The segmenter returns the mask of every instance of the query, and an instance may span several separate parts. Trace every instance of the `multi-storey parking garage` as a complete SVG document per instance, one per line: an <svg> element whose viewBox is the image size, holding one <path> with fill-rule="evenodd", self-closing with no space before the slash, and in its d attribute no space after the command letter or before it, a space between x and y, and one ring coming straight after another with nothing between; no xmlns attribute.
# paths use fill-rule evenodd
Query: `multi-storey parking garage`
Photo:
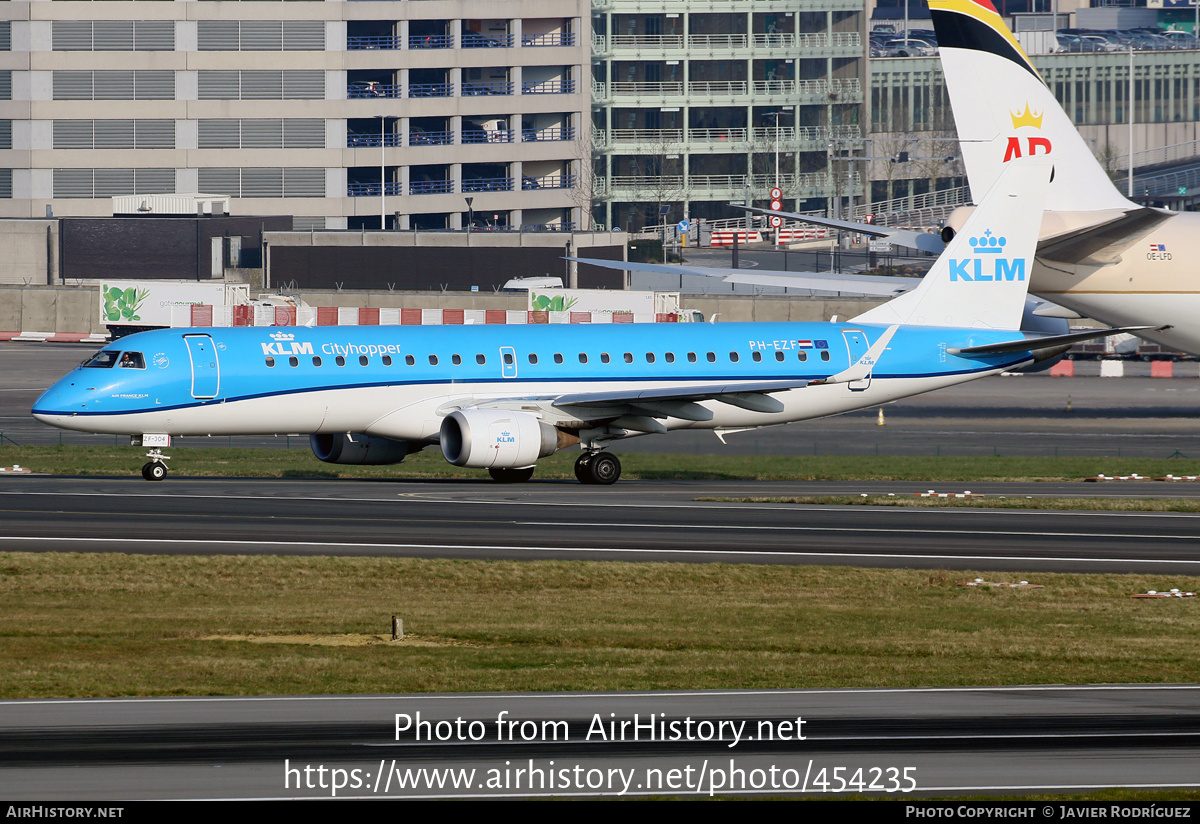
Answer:
<svg viewBox="0 0 1200 824"><path fill-rule="evenodd" d="M733 216L728 201L764 200L778 179L787 208L822 208L861 189L853 157L863 130L864 47L861 32L863 9L861 0L815 0L803 3L786 0L706 0L698 5L680 0L598 0L593 6L593 93L598 221L615 226L640 226L658 221L661 210L670 221L683 217L720 218Z"/></svg>
<svg viewBox="0 0 1200 824"><path fill-rule="evenodd" d="M241 213L296 214L298 228L461 228L473 219L480 227L565 229L579 222L578 168L588 159L587 7L579 0L470 0L252 3L208 2L89 2L35 0L3 4L0 40L0 215L108 214L115 195L205 192L233 196Z"/></svg>

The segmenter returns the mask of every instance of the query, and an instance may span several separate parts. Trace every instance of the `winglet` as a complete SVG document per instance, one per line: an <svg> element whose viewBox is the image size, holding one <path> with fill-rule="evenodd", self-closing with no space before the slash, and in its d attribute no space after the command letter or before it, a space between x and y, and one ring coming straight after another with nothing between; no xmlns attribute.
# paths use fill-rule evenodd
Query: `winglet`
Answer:
<svg viewBox="0 0 1200 824"><path fill-rule="evenodd" d="M823 380L813 382L815 383L847 383L864 380L870 375L883 352L899 327L898 325L891 325L855 364L844 370Z"/></svg>

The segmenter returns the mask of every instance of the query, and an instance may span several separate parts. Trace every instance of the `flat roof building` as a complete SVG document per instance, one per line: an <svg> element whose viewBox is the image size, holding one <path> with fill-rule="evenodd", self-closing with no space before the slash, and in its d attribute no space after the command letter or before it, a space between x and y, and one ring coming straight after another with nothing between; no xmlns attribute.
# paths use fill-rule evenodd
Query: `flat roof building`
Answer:
<svg viewBox="0 0 1200 824"><path fill-rule="evenodd" d="M590 205L578 186L579 167L590 162L589 6L582 0L483 0L267 2L33 0L0 4L0 74L0 217L110 214L113 196L203 192L231 196L234 214L295 214L297 228L462 228L473 218L479 228L570 229Z"/></svg>

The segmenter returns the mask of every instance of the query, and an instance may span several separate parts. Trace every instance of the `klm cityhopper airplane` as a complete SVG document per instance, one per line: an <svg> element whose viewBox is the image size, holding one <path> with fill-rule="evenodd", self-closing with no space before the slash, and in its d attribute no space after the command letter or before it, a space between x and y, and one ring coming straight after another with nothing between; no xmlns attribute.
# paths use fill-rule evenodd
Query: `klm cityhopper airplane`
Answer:
<svg viewBox="0 0 1200 824"><path fill-rule="evenodd" d="M104 349L45 391L32 410L36 418L54 426L87 432L129 434L145 447L168 445L172 435L243 435L310 432L312 450L321 461L350 464L392 464L429 445L439 444L446 460L458 466L487 468L497 481L527 481L539 459L571 445L582 448L575 474L583 483L612 484L620 476L620 463L605 447L621 438L693 427L729 432L842 413L998 373L1031 362L1088 334L1031 338L1018 330L1050 167L1038 158L1008 167L984 202L917 288L846 323L686 324L171 329L130 335ZM161 450L152 449L142 475L160 480L167 472Z"/></svg>

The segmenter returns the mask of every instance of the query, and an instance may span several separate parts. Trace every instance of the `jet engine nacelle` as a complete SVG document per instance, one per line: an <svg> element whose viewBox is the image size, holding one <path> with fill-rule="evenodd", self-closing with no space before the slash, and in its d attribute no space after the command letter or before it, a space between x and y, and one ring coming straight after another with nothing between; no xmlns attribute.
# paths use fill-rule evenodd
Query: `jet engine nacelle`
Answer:
<svg viewBox="0 0 1200 824"><path fill-rule="evenodd" d="M369 436L361 434L348 435L344 434L310 434L310 446L315 456L321 461L336 464L365 465L382 465L401 463L407 455L420 448L409 442Z"/></svg>
<svg viewBox="0 0 1200 824"><path fill-rule="evenodd" d="M962 206L955 209L945 221L941 230L940 235L944 243L949 243L966 222L966 221L975 210L976 206Z"/></svg>
<svg viewBox="0 0 1200 824"><path fill-rule="evenodd" d="M440 443L444 457L449 463L459 466L482 468L521 468L533 466L539 458L553 454L559 447L559 434L557 429L543 422L536 416L527 412L486 409L469 409L454 412L443 420L440 431Z"/></svg>

